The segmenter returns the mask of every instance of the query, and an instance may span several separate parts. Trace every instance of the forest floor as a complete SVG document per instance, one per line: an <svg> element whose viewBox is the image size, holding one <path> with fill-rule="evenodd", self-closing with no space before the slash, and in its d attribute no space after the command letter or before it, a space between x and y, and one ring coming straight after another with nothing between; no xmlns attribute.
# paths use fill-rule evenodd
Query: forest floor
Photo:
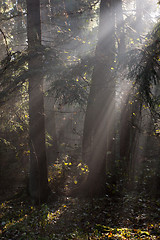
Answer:
<svg viewBox="0 0 160 240"><path fill-rule="evenodd" d="M32 240L36 239L41 240L52 240L50 239L64 240L75 239L73 240L110 239L160 239L160 200L150 199L147 197L141 196L135 193L131 193L122 197L118 197L110 198L107 194L104 198L82 199L67 197L61 197L55 200L51 198L49 202L38 207L33 206L27 196L16 197L8 201L1 201L0 210L0 216L1 220L0 225L0 239L20 240L23 239Z"/></svg>

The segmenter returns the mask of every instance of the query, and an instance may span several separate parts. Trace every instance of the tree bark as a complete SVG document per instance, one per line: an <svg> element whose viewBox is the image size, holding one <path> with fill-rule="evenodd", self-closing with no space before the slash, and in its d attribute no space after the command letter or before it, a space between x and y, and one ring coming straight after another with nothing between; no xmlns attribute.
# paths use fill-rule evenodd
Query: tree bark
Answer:
<svg viewBox="0 0 160 240"><path fill-rule="evenodd" d="M129 165L131 152L131 139L132 121L131 123L132 108L130 104L129 103L129 98L127 98L123 104L121 112L120 125L120 158L123 165L123 170L125 174L128 173L129 169Z"/></svg>
<svg viewBox="0 0 160 240"><path fill-rule="evenodd" d="M123 174L127 179L127 183L129 179L131 181L132 181L134 177L135 168L136 162L136 147L138 142L139 134L137 130L138 130L136 126L140 124L140 120L141 104L138 99L135 98L134 93L132 93L132 95L129 100L129 95L126 100L123 104L123 108L121 112L120 127L120 156L121 162L123 165ZM135 1L136 5L136 26L135 28L138 34L142 31L142 5L143 5L142 1L138 0ZM135 38L137 38L137 34L136 33ZM133 104L129 104L130 101Z"/></svg>
<svg viewBox="0 0 160 240"><path fill-rule="evenodd" d="M122 0L115 0L115 4L116 4L115 8L116 16L116 28L117 36L118 40L117 38L118 46L118 57L120 61L121 59L120 60L121 56L125 53L126 48L125 43L125 39L124 22L123 13Z"/></svg>
<svg viewBox="0 0 160 240"><path fill-rule="evenodd" d="M114 154L113 147L114 146L113 139L114 106L115 84L112 73L112 66L114 58L114 48L115 46L114 41L115 21L114 8L113 1L109 0L101 0L100 7L99 30L98 41L95 53L95 64L92 77L92 81L91 86L87 107L85 120L84 125L82 153L83 155L83 160L88 164L89 168L89 173L88 178L86 182L85 190L89 195L100 194L105 191L106 163L106 153L108 160L110 157L110 161Z"/></svg>
<svg viewBox="0 0 160 240"><path fill-rule="evenodd" d="M28 46L29 56L28 67L30 72L29 85L29 125L30 147L30 168L29 191L31 197L35 203L39 203L47 200L48 194L48 188L47 165L46 155L45 140L45 123L44 108L43 85L43 73L42 71L43 67L42 54L38 53L41 48L41 33L40 10L40 0L27 0L27 26Z"/></svg>
<svg viewBox="0 0 160 240"><path fill-rule="evenodd" d="M128 186L130 185L131 186L133 181L135 172L135 168L137 161L136 162L137 147L139 139L139 132L141 121L140 114L141 116L141 105L139 101L132 95L132 97L130 97L130 102L129 99L129 95L125 102L121 113L120 130L120 158L122 166L123 176L126 181Z"/></svg>

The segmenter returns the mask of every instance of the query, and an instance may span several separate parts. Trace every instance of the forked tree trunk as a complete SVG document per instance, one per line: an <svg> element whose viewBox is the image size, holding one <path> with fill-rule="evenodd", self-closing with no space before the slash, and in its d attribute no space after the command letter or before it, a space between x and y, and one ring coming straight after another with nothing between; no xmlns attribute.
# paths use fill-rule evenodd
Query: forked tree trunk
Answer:
<svg viewBox="0 0 160 240"><path fill-rule="evenodd" d="M48 189L47 166L46 154L45 143L45 122L44 109L43 86L43 73L42 71L43 67L42 54L40 53L41 45L41 34L40 11L40 0L27 0L27 27L28 45L28 49L30 57L28 63L28 67L30 72L29 85L29 126L30 148L30 170L29 189L30 195L34 202L39 203L47 200L48 193Z"/></svg>

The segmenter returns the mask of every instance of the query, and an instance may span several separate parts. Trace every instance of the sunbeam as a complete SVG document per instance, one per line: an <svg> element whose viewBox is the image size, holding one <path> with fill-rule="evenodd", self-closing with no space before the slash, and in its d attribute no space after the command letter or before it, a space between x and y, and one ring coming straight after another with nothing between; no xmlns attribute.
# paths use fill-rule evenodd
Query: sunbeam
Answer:
<svg viewBox="0 0 160 240"><path fill-rule="evenodd" d="M160 6L160 1L156 0L58 0L0 0L0 48L1 52L0 61L0 194L1 221L0 226L0 238L5 239L112 239L158 239L160 234L159 214L160 198L160 139L160 35L160 24L159 20Z"/></svg>

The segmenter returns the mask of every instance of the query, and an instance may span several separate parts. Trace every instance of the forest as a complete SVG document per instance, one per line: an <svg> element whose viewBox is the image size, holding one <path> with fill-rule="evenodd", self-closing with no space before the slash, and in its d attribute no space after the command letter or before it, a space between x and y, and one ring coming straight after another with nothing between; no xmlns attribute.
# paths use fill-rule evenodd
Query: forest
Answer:
<svg viewBox="0 0 160 240"><path fill-rule="evenodd" d="M132 239L160 239L160 81L160 1L155 0L0 0L0 162L0 239L7 240L57 240Z"/></svg>

